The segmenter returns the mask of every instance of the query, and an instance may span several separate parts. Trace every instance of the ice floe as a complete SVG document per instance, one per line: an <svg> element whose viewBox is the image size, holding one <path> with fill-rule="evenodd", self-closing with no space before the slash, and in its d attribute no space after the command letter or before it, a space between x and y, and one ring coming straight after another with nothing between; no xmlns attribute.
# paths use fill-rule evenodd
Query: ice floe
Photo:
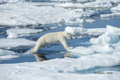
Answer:
<svg viewBox="0 0 120 80"><path fill-rule="evenodd" d="M120 40L120 29L109 25L105 26L107 27L107 31L102 35L97 38L94 38L89 41L93 44L111 44L118 43Z"/></svg>
<svg viewBox="0 0 120 80"><path fill-rule="evenodd" d="M17 80L15 79L22 80L20 79L24 80L28 79L30 80L34 79L51 80L59 80L63 79L72 80L74 79L79 80L79 79L84 80L86 79L87 80L95 79L100 80L104 79L107 80L119 80L120 72L116 71L109 71L113 73L111 74L79 74L75 74L74 72L78 70L83 70L100 66L110 66L115 64L119 64L120 58L119 60L120 55L119 53L115 53L111 55L105 54L97 54L89 56L82 57L78 59L72 59L68 58L62 59L56 59L43 62L39 63L34 62L30 63L26 63L12 64L3 64L0 66L1 74L0 72L0 77L1 79L10 80L8 79ZM6 70L8 71L5 71Z"/></svg>
<svg viewBox="0 0 120 80"><path fill-rule="evenodd" d="M24 28L12 28L10 29L9 29L6 31L8 35L7 39L8 38L18 38L24 36L30 36L32 34L39 33L43 31L42 29L38 29Z"/></svg>
<svg viewBox="0 0 120 80"><path fill-rule="evenodd" d="M120 12L120 3L118 6L112 8L110 9L114 12Z"/></svg>
<svg viewBox="0 0 120 80"><path fill-rule="evenodd" d="M71 34L72 35L80 35L81 34L82 36L82 32L83 34L86 30L82 27L70 27L68 25L65 29L66 32Z"/></svg>
<svg viewBox="0 0 120 80"><path fill-rule="evenodd" d="M85 21L90 23L94 23L97 22L93 19L87 19Z"/></svg>
<svg viewBox="0 0 120 80"><path fill-rule="evenodd" d="M74 36L74 37L78 37L79 38L85 36L91 36L92 37L99 36L106 32L106 29L104 28L95 28L89 29L85 29L82 27L71 27L67 26L65 29L66 32Z"/></svg>
<svg viewBox="0 0 120 80"><path fill-rule="evenodd" d="M80 14L75 12L75 11L67 9L65 9L61 7L44 6L34 6L34 4L30 3L17 3L15 4L5 4L0 6L0 11L1 9L0 15L3 15L0 18L0 25L15 26L21 26L21 25L23 26L32 25L36 26L40 24L53 24L60 23L60 19L61 21L62 19L66 22L69 23L67 22L71 22L71 19L74 18L76 19L77 18L82 16ZM82 23L78 21L80 20L76 20L77 24L78 22L80 23ZM9 16L8 14L9 12Z"/></svg>
<svg viewBox="0 0 120 80"><path fill-rule="evenodd" d="M42 28L41 26L41 29L27 28L21 28L17 27L15 28L11 28L7 30L6 29L7 36L8 34L7 38L20 38L26 36L31 36L31 35L40 33L44 31L55 29L58 27L44 27Z"/></svg>
<svg viewBox="0 0 120 80"><path fill-rule="evenodd" d="M36 6L40 4L38 3L22 3L8 4L0 5L0 11L1 9L0 15L3 15L0 18L0 25L9 26L26 26L31 25L36 26L42 24L54 24L59 23L57 24L61 23L61 19L62 21L62 23L73 25L80 25L82 26L84 22L84 19L87 18L88 18L96 14L98 14L98 12L94 10L88 9L89 10L85 10L83 9L91 6L90 5L93 7L96 7L92 5L96 5L98 5L93 2L90 2L95 4L91 5L90 3L88 3L84 4L84 6L80 3L74 3L76 4L71 3L59 3L60 5L64 4L64 5L69 7L69 5L67 4L71 4L71 6L76 7L75 5L78 5L84 8L77 9L71 9L63 8L63 6L61 7L57 7L58 4L55 3L50 6ZM87 20L85 21L92 22L96 22L92 20ZM103 3L100 3L106 5L107 7L109 6ZM105 6L101 5L102 8ZM9 12L9 16L8 14ZM55 6L52 6L53 5ZM13 13L14 12L16 13Z"/></svg>
<svg viewBox="0 0 120 80"><path fill-rule="evenodd" d="M9 39L1 38L0 41L0 45L1 43L0 48L6 49L17 48L21 47L21 48L25 47L24 48L30 47L29 48L34 46L36 44L34 43L36 42L25 39L20 38L22 39Z"/></svg>
<svg viewBox="0 0 120 80"><path fill-rule="evenodd" d="M70 54L72 54L74 58L54 59L50 60L39 63L37 62L29 62L13 64L1 64L0 67L0 79L5 80L34 80L32 79L39 80L39 79L46 80L75 80L73 79L80 80L119 80L120 78L120 72L118 71L109 71L113 73L111 74L80 74L75 72L77 72L92 69L94 69L98 67L104 67L115 66L120 65L120 53L119 28L114 28L116 27L109 26L106 28L101 28L85 29L82 27L69 27L69 26L64 30L73 35L82 36L94 36L99 38L93 38L89 41L92 43L91 45L86 47L82 46L78 46L71 50ZM76 2L82 2L80 3L73 4L69 3L52 3L52 5L44 6L40 6L38 5L42 3L15 3L10 3L2 5L1 3L13 2L22 1L22 0L1 0L0 3L0 16L0 25L8 26L12 27L13 26L28 26L30 25L37 26L41 24L54 24L58 23L62 24L77 25L75 24L82 26L86 20L86 22L93 22L95 22L94 21L87 19L99 13L98 11L101 10L108 9L112 11L111 14L104 14L100 13L101 18L114 16L119 15L119 5L117 6L113 5L115 4L119 4L120 0L76 0ZM29 49L34 46L36 42L25 39L23 39L19 37L26 36L39 32L41 32L41 30L32 30L26 28L28 31L25 32L22 28L12 28L8 30L7 29L8 38L19 38L21 39L9 39L1 38L0 41L0 60L3 60L15 58L20 57L14 52L6 50L1 50L3 49L7 49L23 47L25 48L29 47ZM46 0L25 0L24 1L44 1ZM59 1L57 0L50 0L53 1ZM58 0L61 1L66 1L66 0ZM81 9L77 9L78 6ZM30 50L29 50L28 53L32 51ZM66 8L61 8L65 6ZM71 8L67 8L68 7L73 7ZM67 1L71 1L72 0L68 0Z"/></svg>
<svg viewBox="0 0 120 80"><path fill-rule="evenodd" d="M76 8L74 7L79 8L84 8L85 6L83 4L79 3L73 3L75 4L71 3L59 3L54 5L57 7L63 7L72 8Z"/></svg>
<svg viewBox="0 0 120 80"><path fill-rule="evenodd" d="M0 49L0 61L3 60L7 60L15 58L18 58L20 56L16 53L8 50L4 50Z"/></svg>
<svg viewBox="0 0 120 80"><path fill-rule="evenodd" d="M91 38L90 41L92 44L93 45L86 47L80 46L73 48L75 49L70 50L70 54L74 55L76 57L80 56L80 58L84 56L86 57L86 55L88 56L95 56L95 57L96 58L99 56L98 60L99 59L101 55L102 58L101 59L108 59L103 57L106 56L108 56L108 54L110 59L110 55L112 58L112 56L118 54L119 56L120 48L120 33L119 35L120 29L109 25L107 25L107 29L106 32L101 35L97 38ZM120 62L120 60L118 60L116 61ZM95 60L98 62L100 61ZM97 55L96 57L95 55ZM116 58L115 56L114 58ZM87 57L86 59L88 59ZM104 60L106 61L108 60ZM110 63L111 65L111 62ZM119 63L118 64L119 66Z"/></svg>
<svg viewBox="0 0 120 80"><path fill-rule="evenodd" d="M103 29L99 30L101 29L95 30L99 32L96 33L100 35L99 36L98 38L91 38L90 41L93 45L92 45L89 47L77 47L71 50L72 53L76 53L77 54L78 52L78 55L86 55L87 54L88 55L98 53L110 53L119 52L120 45L119 47L120 39L120 29L109 25L105 26L108 28L105 30L106 29L102 30ZM88 34L95 34L94 31L92 31L88 30ZM69 28L71 29L70 33L73 29L74 32L74 29L73 28ZM79 32L81 32L80 29ZM98 31L100 30L101 32Z"/></svg>
<svg viewBox="0 0 120 80"><path fill-rule="evenodd" d="M16 3L12 4L8 3L9 4L0 5L0 11L1 9L0 15L3 15L0 18L0 25L7 26L26 26L30 25L33 26L37 26L43 24L61 24L61 22L68 25L78 25L82 26L84 22L85 19L95 15L100 13L101 14L101 17L106 17L99 12L99 10L103 10L107 8L110 10L111 6L112 8L111 11L117 11L115 10L119 9L119 5L116 7L112 7L114 5L111 3L115 3L116 4L120 2L119 0L112 1L112 0L103 1L99 0L94 1L94 0L79 0L75 2L87 2L87 3L82 4L80 3L48 3L46 3L51 5L45 6L40 3L33 3L25 2L22 0L8 0L4 1L0 1L3 2L18 2L23 1L23 3ZM76 9L63 8L64 6L69 7L71 6L72 7ZM93 20L89 20L87 19L86 22L96 22ZM115 15L120 15L118 12L114 12L114 16ZM75 7L81 7L80 9ZM42 0L39 2L43 1L45 0ZM88 2L86 1L89 1L89 4ZM113 15L113 14L111 15L112 17ZM9 16L8 14L9 12ZM91 9L92 8L94 9ZM84 10L85 9L87 10Z"/></svg>
<svg viewBox="0 0 120 80"><path fill-rule="evenodd" d="M101 14L100 17L102 19L108 19L116 17L119 17L120 15L120 13L118 12L114 13L108 14Z"/></svg>
<svg viewBox="0 0 120 80"><path fill-rule="evenodd" d="M0 4L12 3L25 2L27 0L0 0Z"/></svg>

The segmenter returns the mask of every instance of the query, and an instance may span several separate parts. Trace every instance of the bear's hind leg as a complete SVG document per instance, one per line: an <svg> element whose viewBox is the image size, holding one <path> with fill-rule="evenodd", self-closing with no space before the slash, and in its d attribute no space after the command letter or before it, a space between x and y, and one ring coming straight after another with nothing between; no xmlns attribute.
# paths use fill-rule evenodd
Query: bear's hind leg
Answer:
<svg viewBox="0 0 120 80"><path fill-rule="evenodd" d="M37 53L38 50L44 46L44 45L41 44L41 42L38 42L38 40L34 48L33 49L33 53Z"/></svg>

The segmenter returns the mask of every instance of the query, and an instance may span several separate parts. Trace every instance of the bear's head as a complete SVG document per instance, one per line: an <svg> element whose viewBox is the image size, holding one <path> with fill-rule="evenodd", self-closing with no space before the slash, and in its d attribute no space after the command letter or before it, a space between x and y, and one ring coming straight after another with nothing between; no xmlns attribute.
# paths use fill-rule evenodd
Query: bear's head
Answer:
<svg viewBox="0 0 120 80"><path fill-rule="evenodd" d="M66 32L64 32L64 36L69 39L72 39L72 35Z"/></svg>

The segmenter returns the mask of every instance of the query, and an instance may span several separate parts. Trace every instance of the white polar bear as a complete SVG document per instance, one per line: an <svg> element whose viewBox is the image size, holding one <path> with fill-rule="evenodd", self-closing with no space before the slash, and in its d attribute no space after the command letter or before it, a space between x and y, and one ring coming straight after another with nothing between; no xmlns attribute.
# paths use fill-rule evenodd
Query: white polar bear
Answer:
<svg viewBox="0 0 120 80"><path fill-rule="evenodd" d="M72 39L72 37L68 34L66 33L68 32L55 32L53 33L48 33L39 38L36 43L35 47L34 47L32 52L35 53L41 48L44 47L45 44L48 44L57 42L61 42L61 43L63 46L67 51L72 49L73 48L68 46L66 41L65 38Z"/></svg>

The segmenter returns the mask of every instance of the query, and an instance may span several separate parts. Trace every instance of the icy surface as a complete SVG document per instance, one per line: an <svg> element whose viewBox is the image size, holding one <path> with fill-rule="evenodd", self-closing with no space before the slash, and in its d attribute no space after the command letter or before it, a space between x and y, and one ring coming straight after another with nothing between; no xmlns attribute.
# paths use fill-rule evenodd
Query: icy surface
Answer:
<svg viewBox="0 0 120 80"><path fill-rule="evenodd" d="M15 26L15 25L20 26L34 25L36 26L40 24L44 24L59 23L70 23L68 22L72 23L70 22L77 24L75 23L79 24L78 23L80 24L84 22L82 20L82 22L80 21L79 23L79 18L77 18L82 16L80 14L75 12L75 11L62 8L63 7L55 7L57 8L53 7L49 6L50 7L46 6L38 7L40 6L34 6L33 4L29 3L17 3L15 4L9 4L1 5L0 7L0 11L1 9L0 15L3 15L0 18L0 25L4 25ZM75 20L76 18L76 20L72 22L73 17ZM8 14L9 12L9 16ZM14 12L16 13L13 13ZM91 12L90 13L91 15Z"/></svg>
<svg viewBox="0 0 120 80"><path fill-rule="evenodd" d="M114 12L120 12L120 3L118 6L112 8L110 9Z"/></svg>
<svg viewBox="0 0 120 80"><path fill-rule="evenodd" d="M96 21L93 19L86 19L86 22L93 23Z"/></svg>
<svg viewBox="0 0 120 80"><path fill-rule="evenodd" d="M80 35L81 34L82 36L82 32L83 34L86 30L82 27L71 27L67 26L65 29L66 32L72 35Z"/></svg>
<svg viewBox="0 0 120 80"><path fill-rule="evenodd" d="M120 40L120 29L115 27L113 27L109 25L105 26L107 27L107 31L102 35L97 38L92 39L89 41L93 44L111 44L118 43Z"/></svg>
<svg viewBox="0 0 120 80"><path fill-rule="evenodd" d="M71 50L72 53L76 53L72 55L78 55L76 56L80 55L78 56L84 55L88 55L98 53L110 53L119 52L120 45L119 47L120 41L120 32L119 34L120 30L120 29L109 25L107 25L107 28L106 32L105 32L100 36L98 38L94 38L90 39L90 41L93 45L89 47L77 47ZM92 32L91 30L90 33Z"/></svg>
<svg viewBox="0 0 120 80"><path fill-rule="evenodd" d="M18 28L11 28L7 30L6 31L8 36L6 37L9 38L20 38L26 36L31 36L31 35L40 33L44 31L55 29L58 27L50 27L43 29L45 28L41 29L36 29L32 28L34 29L30 28L20 28L16 27Z"/></svg>
<svg viewBox="0 0 120 80"><path fill-rule="evenodd" d="M86 2L90 1L88 2L93 1L95 0L74 0L76 1L72 0L0 0L0 3L5 3L10 2L8 3L13 2L26 2L24 1L29 2L83 2L81 3Z"/></svg>
<svg viewBox="0 0 120 80"><path fill-rule="evenodd" d="M80 37L81 35L81 37L84 36L99 36L106 32L106 29L104 28L95 28L89 29L85 29L82 27L71 27L67 26L65 29L66 32L74 36Z"/></svg>
<svg viewBox="0 0 120 80"><path fill-rule="evenodd" d="M6 39L2 38L1 40L0 38L0 45L1 43L0 48L8 49L20 47L30 47L31 46L32 47L36 44L34 43L36 42L25 39Z"/></svg>
<svg viewBox="0 0 120 80"><path fill-rule="evenodd" d="M23 2L26 0L2 0L1 3L10 2L17 2L13 4L8 4L0 5L0 15L3 15L0 18L0 25L9 26L30 26L28 25L37 26L43 24L54 24L58 23L61 24L74 25L78 25L83 26L84 20L87 18L86 22L96 22L93 20L87 19L88 18L93 16L97 14L101 14L100 17L104 17L109 15L109 17L115 15L120 16L119 9L119 5L114 7L113 6L118 3L120 2L120 0L103 0L105 1L97 0L78 0L75 2L82 2L80 3L73 3L69 2L61 3L60 2L56 4L55 2L53 3L37 3ZM108 15L110 14L103 15L98 11L105 10L103 9L108 10L106 9L114 11L113 12L113 14ZM62 8L64 7L70 7L75 8L77 9L72 9ZM43 6L43 4L47 4L47 6ZM40 2L45 0L39 0ZM21 1L23 3L20 3ZM31 0L34 1L36 0ZM86 9L88 10L83 10ZM68 0L70 1L72 0ZM19 3L17 3L18 1ZM9 16L8 14L9 12ZM112 4L113 3L115 4ZM58 6L60 7L57 7Z"/></svg>
<svg viewBox="0 0 120 80"><path fill-rule="evenodd" d="M16 58L20 57L14 52L7 50L1 50L0 48L0 61L3 60L7 60L15 58Z"/></svg>
<svg viewBox="0 0 120 80"><path fill-rule="evenodd" d="M24 2L26 0L0 0L0 4L13 3L20 2Z"/></svg>
<svg viewBox="0 0 120 80"><path fill-rule="evenodd" d="M90 67L93 68L95 66L94 64L96 64L96 67L97 66L101 65L103 66L107 66L111 65L120 59L118 58L120 57L119 53L114 53L116 54L109 56L111 55L105 55L107 54L100 55L102 56L96 54L97 56L96 58L95 55L91 56L82 57L78 59L72 59L72 60L68 58L64 59L56 59L44 62L38 63L34 62L30 63L11 64L1 64L0 68L1 74L0 72L0 77L1 79L10 80L10 79L14 80L18 79L16 80L22 80L20 79L24 80L28 79L30 80L34 79L38 80L36 79L49 80L62 80L60 79L64 80L62 79L72 80L74 79L79 80L79 79L83 80L87 79L88 80L94 79L101 80L105 79L106 80L119 80L120 72L115 71L111 72L114 74L103 74L105 75L101 74L80 74L68 73L71 71L73 71L79 69L79 70L86 69ZM119 55L118 57L115 56L117 55ZM111 64L108 63L112 62L111 63ZM65 72L68 71L69 71L69 72ZM115 58L113 57L117 57ZM87 58L87 62L86 60ZM8 71L5 71L6 70ZM34 76L31 76L32 75Z"/></svg>
<svg viewBox="0 0 120 80"><path fill-rule="evenodd" d="M10 29L9 29L6 31L8 35L7 39L8 38L18 38L24 36L30 36L32 34L39 33L43 31L42 29L37 29L23 28L12 28Z"/></svg>
<svg viewBox="0 0 120 80"><path fill-rule="evenodd" d="M109 25L105 28L102 26L98 25L94 28L88 29L89 28L84 29L84 23L88 23L90 24L95 22L97 23L96 17L97 15L97 18L109 18L117 16L117 17L120 16L120 0L50 0L49 4L49 0L0 0L0 16L0 30L0 43L0 61L2 60L6 60L16 58L20 57L18 56L16 52L12 52L15 51L12 49L14 49L18 48L18 50L27 48L28 51L25 52L26 56L30 54L32 50L31 48L35 45L35 41L31 41L26 39L23 39L35 33L35 37L39 37L44 34L48 32L46 31L46 32L40 28L42 26L49 26L46 24L59 25L64 25L61 27L68 25L65 29L65 31L69 33L78 39L68 40L67 39L68 45L75 47L70 51L67 53L72 54L72 58L52 59L47 61L41 62L27 62L12 64L14 63L8 64L4 63L0 65L0 79L5 80L60 80L75 80L73 79L80 80L119 80L120 78L120 72L118 71L113 70L113 71L109 70L112 74L107 74L109 71L105 71L107 72L100 70L100 71L105 73L104 75L102 74L98 74L90 73L89 70L106 67L111 67L120 65L120 29ZM52 48L52 50L60 50L62 51L64 49L62 45L58 44L55 44L48 46L48 50ZM55 31L57 31L64 30L63 28L59 27L59 29ZM88 74L83 74L84 71L88 71ZM16 27L18 28L11 28L9 27ZM44 3L44 1L48 1L48 2ZM10 49L8 50L2 50L4 49ZM49 32L55 32L53 31L48 31ZM80 3L75 3L75 2L79 2ZM6 28L8 27L10 28L8 29ZM41 29L39 29L36 27L38 27ZM45 50L47 50L46 47ZM10 38L15 38L13 39ZM75 44L73 45L70 44Z"/></svg>

